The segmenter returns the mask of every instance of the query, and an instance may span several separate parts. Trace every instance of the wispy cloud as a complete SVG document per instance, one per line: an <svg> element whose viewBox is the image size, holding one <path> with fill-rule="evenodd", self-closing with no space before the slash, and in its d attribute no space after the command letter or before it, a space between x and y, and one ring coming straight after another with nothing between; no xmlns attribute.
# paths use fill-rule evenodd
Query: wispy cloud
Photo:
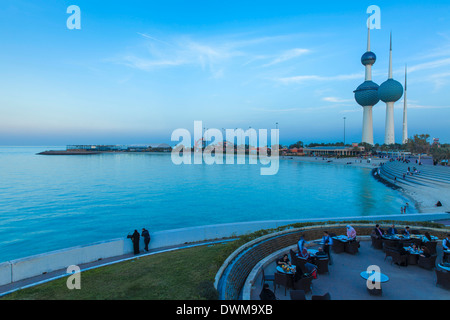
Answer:
<svg viewBox="0 0 450 320"><path fill-rule="evenodd" d="M274 79L277 81L284 84L301 83L315 81L343 81L347 80L362 79L360 78L365 76L361 73L358 73L354 74L350 74L331 76L308 75L304 75L288 77Z"/></svg>
<svg viewBox="0 0 450 320"><path fill-rule="evenodd" d="M160 68L174 67L191 65L196 66L208 71L215 77L220 77L223 73L223 69L219 66L234 57L241 56L244 54L228 44L218 43L210 43L194 40L186 36L179 36L166 41L144 33L137 33L142 37L149 42L144 43L145 51L141 48L129 49L129 52L119 55L110 61L144 71L151 71Z"/></svg>
<svg viewBox="0 0 450 320"><path fill-rule="evenodd" d="M448 66L450 66L450 58L443 58L445 59L440 59L419 64L411 66L408 66L408 73L410 73L423 70L433 69L440 68Z"/></svg>
<svg viewBox="0 0 450 320"><path fill-rule="evenodd" d="M355 101L351 99L344 99L336 97L323 97L322 100L327 102L336 103L351 103Z"/></svg>
<svg viewBox="0 0 450 320"><path fill-rule="evenodd" d="M236 65L245 66L255 61L269 61L263 66L273 66L294 59L311 51L302 47L283 51L279 55L266 52L273 46L265 46L261 48L261 44L286 42L295 38L297 34L257 37L249 38L248 35L223 35L219 37L201 39L182 34L163 37L141 32L136 33L144 40L141 45L128 49L128 52L117 55L114 59L108 59L116 63L144 71L150 71L160 68L187 66L197 66L210 73L215 77L221 77L232 61ZM240 61L235 59L240 57Z"/></svg>
<svg viewBox="0 0 450 320"><path fill-rule="evenodd" d="M270 62L262 66L266 67L274 65L293 59L311 52L309 49L297 48L293 48L295 49L288 50L282 53L277 57Z"/></svg>

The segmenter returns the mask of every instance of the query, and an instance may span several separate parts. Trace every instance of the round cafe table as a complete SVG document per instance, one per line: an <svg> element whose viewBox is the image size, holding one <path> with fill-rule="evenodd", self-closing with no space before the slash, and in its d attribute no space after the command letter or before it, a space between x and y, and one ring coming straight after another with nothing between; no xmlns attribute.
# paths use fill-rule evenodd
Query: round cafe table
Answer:
<svg viewBox="0 0 450 320"><path fill-rule="evenodd" d="M296 269L295 265L292 265L291 267L290 265L291 271L287 271L282 268L281 266L277 266L276 268L277 272L291 275L295 274L296 270Z"/></svg>
<svg viewBox="0 0 450 320"><path fill-rule="evenodd" d="M375 272L369 273L366 271L364 271L360 273L361 277L366 280L372 280L373 284L374 284L375 288L369 288L366 283L367 288L368 292L372 295L380 295L382 294L381 283L385 283L385 282L389 281L389 277L386 275L382 273Z"/></svg>
<svg viewBox="0 0 450 320"><path fill-rule="evenodd" d="M408 265L416 265L418 262L419 256L422 252L423 251L416 250L412 250L412 248L408 247L404 247L405 251L406 251L409 253L408 256Z"/></svg>

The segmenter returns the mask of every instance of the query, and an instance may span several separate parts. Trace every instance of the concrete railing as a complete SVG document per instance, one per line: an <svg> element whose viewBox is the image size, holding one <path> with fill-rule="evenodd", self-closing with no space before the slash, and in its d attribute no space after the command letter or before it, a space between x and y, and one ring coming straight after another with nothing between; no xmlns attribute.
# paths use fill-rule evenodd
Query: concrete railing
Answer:
<svg viewBox="0 0 450 320"><path fill-rule="evenodd" d="M55 271L65 269L72 265L80 265L108 258L118 257L133 253L133 248L131 240L126 238L121 238L101 242L54 251L0 263L0 286L30 278ZM236 237L263 229L274 228L299 221L290 220L274 221L262 221L213 225L170 230L151 233L151 241L148 249L157 249L211 240ZM141 236L141 240L140 249L144 247L143 241Z"/></svg>

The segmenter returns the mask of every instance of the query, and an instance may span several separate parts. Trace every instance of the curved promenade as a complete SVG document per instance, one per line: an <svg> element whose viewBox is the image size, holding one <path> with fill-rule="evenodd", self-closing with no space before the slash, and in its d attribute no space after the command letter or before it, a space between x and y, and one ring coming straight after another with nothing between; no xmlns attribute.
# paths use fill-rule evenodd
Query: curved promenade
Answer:
<svg viewBox="0 0 450 320"><path fill-rule="evenodd" d="M450 185L450 167L435 166L429 165L418 165L411 163L407 164L402 162L392 161L384 164L377 169L378 176L382 181L391 186L401 188L404 193L413 199L419 212L450 212ZM443 206L440 207L435 206L439 200ZM414 167L419 171L414 173ZM411 174L407 174L409 167Z"/></svg>

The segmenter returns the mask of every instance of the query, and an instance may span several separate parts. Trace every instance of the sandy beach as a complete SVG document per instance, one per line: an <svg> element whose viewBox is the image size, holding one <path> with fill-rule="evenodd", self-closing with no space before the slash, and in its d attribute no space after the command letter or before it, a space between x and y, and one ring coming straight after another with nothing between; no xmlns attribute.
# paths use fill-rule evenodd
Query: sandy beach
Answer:
<svg viewBox="0 0 450 320"><path fill-rule="evenodd" d="M420 213L435 213L450 212L450 201L446 199L450 199L450 188L440 187L433 188L419 185L413 187L411 186L402 185L399 191L412 200L410 205L414 205ZM388 162L388 159L372 158L371 157L369 162L368 159L352 158L319 157L296 156L282 156L279 158L294 161L325 164L332 165L342 165L372 169L377 168L382 163ZM436 207L435 205L437 201L441 201L443 207Z"/></svg>

